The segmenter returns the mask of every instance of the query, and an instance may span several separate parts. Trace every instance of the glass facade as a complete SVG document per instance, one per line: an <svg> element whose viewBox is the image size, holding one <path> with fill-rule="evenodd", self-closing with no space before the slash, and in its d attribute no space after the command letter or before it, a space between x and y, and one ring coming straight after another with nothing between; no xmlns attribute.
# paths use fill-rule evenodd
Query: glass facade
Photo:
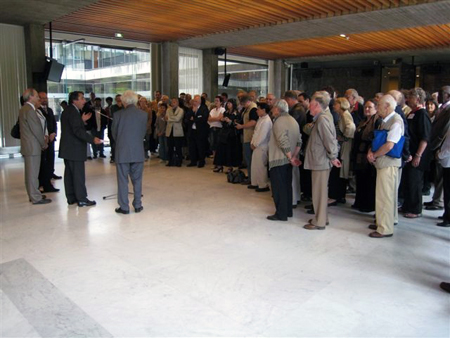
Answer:
<svg viewBox="0 0 450 338"><path fill-rule="evenodd" d="M227 87L222 86L225 74L225 64L223 60L219 59L218 63L219 71L218 77L219 81L219 93L226 92L231 97L235 97L240 89L247 91L254 90L256 91L258 96L266 96L268 91L268 66L266 65L246 63L233 60L231 61L227 60L227 74L231 74L231 76Z"/></svg>
<svg viewBox="0 0 450 338"><path fill-rule="evenodd" d="M202 76L203 72L203 57L202 50L195 49L182 47L179 47L179 93L188 93L192 95L201 94L203 90L203 80Z"/></svg>
<svg viewBox="0 0 450 338"><path fill-rule="evenodd" d="M144 96L149 98L151 93L150 60L150 50L134 50L104 47L95 45L80 43L65 44L61 42L54 42L52 46L54 59L66 66L60 83L48 82L48 90L49 104L58 116L61 111L59 104L62 100L67 100L69 92L77 90L87 93L95 92L97 97L104 99L109 96L113 97L119 93L123 93L126 89L131 89ZM46 55L50 57L50 44L46 41Z"/></svg>

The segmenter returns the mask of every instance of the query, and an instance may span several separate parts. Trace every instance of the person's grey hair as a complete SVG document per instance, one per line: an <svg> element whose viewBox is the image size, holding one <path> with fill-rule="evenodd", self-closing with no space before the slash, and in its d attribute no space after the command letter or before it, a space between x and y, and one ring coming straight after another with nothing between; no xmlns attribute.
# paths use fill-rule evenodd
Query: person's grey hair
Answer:
<svg viewBox="0 0 450 338"><path fill-rule="evenodd" d="M289 107L287 103L284 99L279 99L274 103L273 108L278 108L279 112L282 113L288 113L289 109Z"/></svg>
<svg viewBox="0 0 450 338"><path fill-rule="evenodd" d="M426 93L422 88L418 87L417 87L410 90L409 89L408 95L414 96L418 98L419 103L424 104L426 99Z"/></svg>
<svg viewBox="0 0 450 338"><path fill-rule="evenodd" d="M319 104L324 111L328 107L331 100L330 94L326 91L318 91L314 93L311 99L319 103Z"/></svg>
<svg viewBox="0 0 450 338"><path fill-rule="evenodd" d="M24 102L28 102L30 100L31 96L35 96L36 93L37 95L37 91L33 88L27 88L24 92L22 96L23 96L23 98Z"/></svg>
<svg viewBox="0 0 450 338"><path fill-rule="evenodd" d="M401 103L403 99L403 95L400 91L396 90L391 90L386 93L390 95L397 101L397 104L401 104Z"/></svg>
<svg viewBox="0 0 450 338"><path fill-rule="evenodd" d="M442 92L448 94L446 95L450 95L450 86L443 86L442 88Z"/></svg>
<svg viewBox="0 0 450 338"><path fill-rule="evenodd" d="M380 103L382 102L387 103L390 107L392 109L389 109L390 112L394 111L397 105L397 101L396 100L392 95L388 94L387 94L380 98Z"/></svg>
<svg viewBox="0 0 450 338"><path fill-rule="evenodd" d="M354 89L352 88L351 88L347 89L347 91L348 93L349 91L354 98L358 98L359 96L358 92Z"/></svg>
<svg viewBox="0 0 450 338"><path fill-rule="evenodd" d="M135 92L131 90L126 90L122 95L122 102L127 105L136 105L138 101L138 96Z"/></svg>

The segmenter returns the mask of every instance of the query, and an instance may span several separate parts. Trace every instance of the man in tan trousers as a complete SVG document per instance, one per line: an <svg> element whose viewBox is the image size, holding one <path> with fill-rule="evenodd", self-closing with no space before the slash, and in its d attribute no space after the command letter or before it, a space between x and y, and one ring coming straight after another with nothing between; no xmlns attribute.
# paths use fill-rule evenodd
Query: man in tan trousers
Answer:
<svg viewBox="0 0 450 338"><path fill-rule="evenodd" d="M313 117L313 123L305 154L305 169L312 171L312 192L313 208L315 211L315 217L308 221L310 222L303 227L308 230L324 230L328 222L328 182L331 166L341 167L341 162L337 159L338 153L338 149L336 135L336 131L331 113L327 109L330 101L330 97L328 93L324 91L320 91L315 93L311 99L310 106L310 112Z"/></svg>
<svg viewBox="0 0 450 338"><path fill-rule="evenodd" d="M369 151L367 157L369 163L374 164L377 170L376 189L376 224L370 224L368 229L377 230L369 234L370 237L377 238L392 237L394 229L394 220L397 209L397 194L399 175L399 169L401 165L401 158L394 158L386 155L401 138L404 134L404 124L400 115L395 112L395 108L397 104L396 100L389 94L381 98L378 105L378 115L383 119L379 129L388 131L386 141L376 152Z"/></svg>

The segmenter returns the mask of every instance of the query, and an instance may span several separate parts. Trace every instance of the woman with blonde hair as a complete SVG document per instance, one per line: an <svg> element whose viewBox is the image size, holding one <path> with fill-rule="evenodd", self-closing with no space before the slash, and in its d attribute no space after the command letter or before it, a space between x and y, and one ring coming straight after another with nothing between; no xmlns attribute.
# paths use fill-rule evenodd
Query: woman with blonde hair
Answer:
<svg viewBox="0 0 450 338"><path fill-rule="evenodd" d="M347 184L350 171L350 156L352 147L352 143L356 127L352 117L349 111L350 107L349 101L343 97L339 97L334 101L333 108L339 114L339 119L336 131L337 140L340 147L338 157L341 162L341 168L333 167L333 168L330 174L329 189L329 205L333 206L339 203L346 203L345 197Z"/></svg>

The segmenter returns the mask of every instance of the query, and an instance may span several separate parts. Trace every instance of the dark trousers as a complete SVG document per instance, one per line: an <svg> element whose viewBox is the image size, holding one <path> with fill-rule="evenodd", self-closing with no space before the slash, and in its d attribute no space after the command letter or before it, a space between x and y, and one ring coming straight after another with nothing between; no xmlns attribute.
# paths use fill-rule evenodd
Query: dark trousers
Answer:
<svg viewBox="0 0 450 338"><path fill-rule="evenodd" d="M360 170L355 170L356 188L356 193L355 198L354 207L363 211L367 211L367 212L375 210L375 202L376 180L376 170L374 166L370 165L366 169Z"/></svg>
<svg viewBox="0 0 450 338"><path fill-rule="evenodd" d="M207 142L207 134L200 132L197 130L191 129L189 137L189 154L191 163L195 163L204 164L205 162Z"/></svg>
<svg viewBox="0 0 450 338"><path fill-rule="evenodd" d="M54 142L50 142L47 149L45 150L47 151L46 155L46 159L48 163L49 171L50 169L50 175L52 176L54 174L55 168L54 169L55 163L55 144Z"/></svg>
<svg viewBox="0 0 450 338"><path fill-rule="evenodd" d="M97 145L93 143L92 142L92 146L93 156L96 157L98 152L101 155L105 154L104 153L104 147L103 143ZM104 129L102 129L99 131L95 130L97 129L92 129L91 132L93 136L103 140L104 138Z"/></svg>
<svg viewBox="0 0 450 338"><path fill-rule="evenodd" d="M182 161L182 151L183 137L175 137L171 134L168 138L167 140L168 146L168 157L169 165L181 165Z"/></svg>
<svg viewBox="0 0 450 338"><path fill-rule="evenodd" d="M304 168L304 158L302 155L300 159L302 161L302 165L300 167L300 181L301 193L305 196L303 197L307 197L311 198L312 196L312 186L311 171Z"/></svg>
<svg viewBox="0 0 450 338"><path fill-rule="evenodd" d="M85 184L85 165L84 161L74 161L64 159L65 168L64 175L64 180L65 192L68 203L72 203L76 201L83 202L87 200L87 192Z"/></svg>
<svg viewBox="0 0 450 338"><path fill-rule="evenodd" d="M128 187L128 177L130 177L133 187L134 194L134 198L132 204L135 209L142 206L141 198L142 194L142 184L143 170L144 166L143 162L137 162L133 163L116 163L117 172L118 192L118 203L121 209L127 211L129 210Z"/></svg>
<svg viewBox="0 0 450 338"><path fill-rule="evenodd" d="M444 217L444 221L446 221L450 223L450 168L443 168L443 185L444 205L444 210L445 208Z"/></svg>
<svg viewBox="0 0 450 338"><path fill-rule="evenodd" d="M276 211L275 215L280 219L284 220L293 215L292 206L293 205L292 198L292 167L290 164L275 167L270 170L270 178L272 190L273 198L275 205Z"/></svg>
<svg viewBox="0 0 450 338"><path fill-rule="evenodd" d="M339 201L345 199L346 195L347 179L344 179L340 177L340 168L334 167L334 165L330 172L329 183L329 190L328 197L335 200Z"/></svg>
<svg viewBox="0 0 450 338"><path fill-rule="evenodd" d="M111 152L110 156L113 161L115 158L115 139L111 136L113 135L109 136L111 151Z"/></svg>
<svg viewBox="0 0 450 338"><path fill-rule="evenodd" d="M403 187L404 201L402 207L405 212L416 214L420 214L422 211L422 193L424 173L423 170L420 170L412 166L410 161L404 168L402 177L403 183Z"/></svg>
<svg viewBox="0 0 450 338"><path fill-rule="evenodd" d="M39 173L39 186L43 187L44 191L53 188L51 181L52 174L49 161L48 160L48 147L46 150L42 151L41 155L41 159Z"/></svg>

